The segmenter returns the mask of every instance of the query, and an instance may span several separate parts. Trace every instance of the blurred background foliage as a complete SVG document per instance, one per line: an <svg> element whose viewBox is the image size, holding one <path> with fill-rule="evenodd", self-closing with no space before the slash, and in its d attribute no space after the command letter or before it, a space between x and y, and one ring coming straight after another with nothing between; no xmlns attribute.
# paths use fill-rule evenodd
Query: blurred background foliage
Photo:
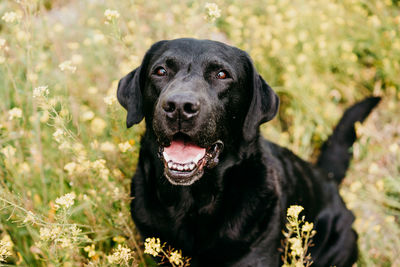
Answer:
<svg viewBox="0 0 400 267"><path fill-rule="evenodd" d="M125 128L125 112L115 100L117 83L120 78L139 65L144 54L151 44L159 40L189 37L218 40L243 49L251 55L260 73L279 95L281 100L280 116L261 127L263 134L268 138L293 150L305 159L313 160L345 108L366 96L379 94L384 100L366 123L357 127L358 141L353 148L356 157L340 192L356 215L355 227L359 234L360 259L358 266L399 266L400 236L400 120L399 116L400 82L400 9L398 0L254 0L222 0L214 4L201 1L89 0L85 1L39 0L5 0L0 3L0 260L3 264L25 266L73 266L146 265L142 251L143 245L136 232L129 213L129 180L135 169L143 123L129 130Z"/></svg>

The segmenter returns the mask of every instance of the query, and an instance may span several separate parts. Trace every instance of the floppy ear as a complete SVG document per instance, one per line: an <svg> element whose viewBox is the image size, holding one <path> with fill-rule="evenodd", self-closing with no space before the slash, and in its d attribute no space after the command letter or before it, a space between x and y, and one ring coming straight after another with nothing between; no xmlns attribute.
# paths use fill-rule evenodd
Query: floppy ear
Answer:
<svg viewBox="0 0 400 267"><path fill-rule="evenodd" d="M123 107L127 110L127 117L126 124L128 128L132 127L135 124L139 123L143 119L144 115L143 107L142 90L143 83L145 77L142 77L145 73L151 57L154 56L159 48L168 41L162 40L152 45L150 49L146 52L141 65L137 68L124 77L119 81L117 92L117 96L118 100Z"/></svg>
<svg viewBox="0 0 400 267"><path fill-rule="evenodd" d="M258 131L260 125L274 118L278 110L279 106L279 99L275 92L271 88L264 80L255 70L254 66L252 66L253 80L252 85L252 89L253 93L249 109L244 122L243 131L244 137L246 141L250 141L257 135Z"/></svg>
<svg viewBox="0 0 400 267"><path fill-rule="evenodd" d="M127 117L126 124L128 128L138 123L142 120L144 116L142 104L142 95L140 85L140 71L141 67L139 67L134 70L122 78L119 82L117 92L117 97L119 102L127 111Z"/></svg>

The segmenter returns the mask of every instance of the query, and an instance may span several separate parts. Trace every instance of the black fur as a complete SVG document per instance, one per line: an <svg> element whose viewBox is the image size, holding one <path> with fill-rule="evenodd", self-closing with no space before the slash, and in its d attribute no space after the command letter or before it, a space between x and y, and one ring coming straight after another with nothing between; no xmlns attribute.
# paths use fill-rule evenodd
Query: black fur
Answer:
<svg viewBox="0 0 400 267"><path fill-rule="evenodd" d="M304 206L307 220L313 221L317 232L311 252L315 266L351 266L357 259L357 235L352 228L354 216L345 206L338 192L338 183L344 175L350 158L348 151L354 141L354 122L363 120L379 100L373 97L348 110L322 151L317 166L304 161L290 151L260 137L258 125L272 119L278 110L279 98L256 71L250 58L245 52L221 43L206 40L180 39L156 43L146 54L141 66L121 80L118 89L118 100L128 110L127 122L128 128L146 117L146 132L142 140L137 172L132 180L131 192L133 199L131 205L132 217L143 238L158 237L176 249L182 249L184 255L191 257L191 266L279 266L281 262L279 250L287 207L295 204ZM168 146L177 134L184 135L199 146L207 148L217 140L224 142L224 148L219 157L219 162L215 168L205 168L201 178L189 186L172 185L164 176L164 166L159 156L160 147ZM169 99L183 99L184 103L196 104L196 108L180 109L171 116L168 104ZM217 73L222 70L229 74L227 79L216 79ZM157 75L160 66L166 70L166 75ZM185 116L186 111L195 116ZM332 177L327 176L332 171Z"/></svg>

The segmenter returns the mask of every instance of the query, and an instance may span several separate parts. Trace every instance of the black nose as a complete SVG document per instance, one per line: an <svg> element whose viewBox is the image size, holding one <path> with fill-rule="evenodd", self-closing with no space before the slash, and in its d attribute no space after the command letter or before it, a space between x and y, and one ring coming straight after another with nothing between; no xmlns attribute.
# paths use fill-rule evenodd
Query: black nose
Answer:
<svg viewBox="0 0 400 267"><path fill-rule="evenodd" d="M178 119L178 118L186 120L190 119L198 115L200 111L200 101L195 98L189 95L176 94L178 95L171 95L166 98L162 103L162 107L165 113L169 118L174 119Z"/></svg>

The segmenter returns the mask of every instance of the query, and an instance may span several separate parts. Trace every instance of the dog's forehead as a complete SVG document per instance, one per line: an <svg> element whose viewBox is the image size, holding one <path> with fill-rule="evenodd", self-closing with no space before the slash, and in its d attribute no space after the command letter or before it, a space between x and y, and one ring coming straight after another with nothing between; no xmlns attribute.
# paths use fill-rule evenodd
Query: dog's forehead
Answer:
<svg viewBox="0 0 400 267"><path fill-rule="evenodd" d="M239 49L225 44L220 42L208 40L184 39L177 39L166 42L160 49L159 53L156 53L153 59L154 62L161 60L165 58L174 58L182 62L196 62L200 64L206 61L214 61L219 59L226 62L233 64L238 64L243 61L243 57L246 57L246 53Z"/></svg>

